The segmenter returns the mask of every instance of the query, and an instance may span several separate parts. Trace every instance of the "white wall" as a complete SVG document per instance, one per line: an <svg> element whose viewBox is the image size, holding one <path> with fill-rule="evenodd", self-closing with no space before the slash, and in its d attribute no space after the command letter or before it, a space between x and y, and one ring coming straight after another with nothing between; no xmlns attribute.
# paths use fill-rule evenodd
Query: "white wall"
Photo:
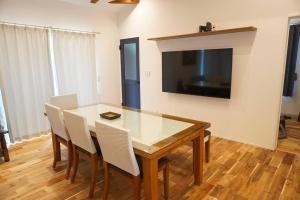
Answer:
<svg viewBox="0 0 300 200"><path fill-rule="evenodd" d="M281 113L285 114L289 114L298 115L300 111L300 43L299 43L297 59L296 68L296 72L298 76L298 78L296 82L295 80L293 96L291 97L282 97L282 100ZM299 23L300 21L300 17L299 17L291 20L291 23Z"/></svg>
<svg viewBox="0 0 300 200"><path fill-rule="evenodd" d="M97 63L100 74L99 80L101 97L101 101L119 104L120 102L121 96L120 81L119 52L118 48L119 42L119 37L116 16L112 14L101 11L97 8L86 7L63 2L56 0L52 0L48 1L44 0L0 0L0 21L19 23L34 25L49 26L61 28L88 31L96 31L102 33L97 36Z"/></svg>
<svg viewBox="0 0 300 200"><path fill-rule="evenodd" d="M280 109L287 37L288 16L295 13L300 15L300 4L298 0L268 0L264 1L258 0L247 1L233 0L222 1L212 0L144 0L133 9L124 10L119 16L119 26L121 38L140 37L141 75L141 103L143 109L178 115L211 122L213 134L217 136L264 147L274 149L276 145L276 139ZM175 94L161 93L161 52L167 50L218 48L234 47L232 91L232 96L230 100ZM212 21L219 29L253 25L259 29L256 33L240 33L228 35L211 36L198 38L173 40L162 42L147 41L147 38L159 36L195 32L200 24L205 24L206 21ZM150 78L145 76L145 72L151 72Z"/></svg>

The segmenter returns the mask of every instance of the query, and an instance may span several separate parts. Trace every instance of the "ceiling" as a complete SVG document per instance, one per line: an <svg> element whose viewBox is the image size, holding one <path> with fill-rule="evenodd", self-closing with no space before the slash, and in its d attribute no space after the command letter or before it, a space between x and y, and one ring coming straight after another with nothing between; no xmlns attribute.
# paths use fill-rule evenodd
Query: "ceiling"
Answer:
<svg viewBox="0 0 300 200"><path fill-rule="evenodd" d="M71 4L86 7L97 9L110 12L119 12L121 9L125 7L131 6L133 5L127 5L113 4L107 3L112 0L99 0L97 4L90 3L90 0L58 0Z"/></svg>

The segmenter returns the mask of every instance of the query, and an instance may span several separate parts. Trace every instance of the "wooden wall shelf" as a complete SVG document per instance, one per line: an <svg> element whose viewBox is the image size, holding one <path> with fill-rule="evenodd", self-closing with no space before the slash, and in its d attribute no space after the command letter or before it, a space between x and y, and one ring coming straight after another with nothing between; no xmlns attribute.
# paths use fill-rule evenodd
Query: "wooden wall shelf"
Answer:
<svg viewBox="0 0 300 200"><path fill-rule="evenodd" d="M204 36L217 35L235 33L245 32L256 31L257 29L257 28L253 26L247 26L249 27L244 27L229 29L218 30L207 32L201 32L186 34L179 35L167 36L154 38L150 38L147 40L155 41L159 41L175 39L186 38L199 37Z"/></svg>
<svg viewBox="0 0 300 200"><path fill-rule="evenodd" d="M141 1L139 0L112 0L114 1L110 1L109 3L114 4L137 4Z"/></svg>

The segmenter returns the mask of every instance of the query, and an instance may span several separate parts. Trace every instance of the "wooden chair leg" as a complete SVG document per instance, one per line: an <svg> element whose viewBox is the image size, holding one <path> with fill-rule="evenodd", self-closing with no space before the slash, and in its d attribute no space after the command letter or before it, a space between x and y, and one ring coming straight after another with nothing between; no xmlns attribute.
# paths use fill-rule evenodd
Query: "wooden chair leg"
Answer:
<svg viewBox="0 0 300 200"><path fill-rule="evenodd" d="M94 194L94 192L96 181L97 176L98 162L97 153L91 155L91 169L92 167L91 174L92 172L91 177L91 182L89 194L89 198L92 198Z"/></svg>
<svg viewBox="0 0 300 200"><path fill-rule="evenodd" d="M163 170L164 188L164 196L166 200L169 199L169 164L166 164L166 165Z"/></svg>
<svg viewBox="0 0 300 200"><path fill-rule="evenodd" d="M9 155L7 147L6 149L3 149L3 153L4 159L5 162L9 162L10 160Z"/></svg>
<svg viewBox="0 0 300 200"><path fill-rule="evenodd" d="M60 148L59 141L58 143L57 136L53 133L52 134L53 151L54 159L53 157L54 161L53 159L53 168L56 168L56 164L59 160L59 157L60 151L58 151L58 148Z"/></svg>
<svg viewBox="0 0 300 200"><path fill-rule="evenodd" d="M54 158L56 154L55 140L55 135L52 130L52 127L51 130L52 142L53 152ZM53 163L53 169L54 167L54 161Z"/></svg>
<svg viewBox="0 0 300 200"><path fill-rule="evenodd" d="M103 161L104 175L104 186L103 199L106 200L108 199L109 187L110 183L110 179L109 164L107 162Z"/></svg>
<svg viewBox="0 0 300 200"><path fill-rule="evenodd" d="M73 160L73 149L72 142L70 141L67 142L68 156L68 164L66 174L66 179L69 179L72 166Z"/></svg>
<svg viewBox="0 0 300 200"><path fill-rule="evenodd" d="M2 153L4 157L4 161L7 162L10 160L8 151L6 142L4 133L0 133L0 146L1 144L0 151L2 148Z"/></svg>
<svg viewBox="0 0 300 200"><path fill-rule="evenodd" d="M73 161L73 172L71 178L71 183L74 183L77 172L78 166L79 154L77 150L75 145L71 145L73 146L73 158L74 156Z"/></svg>
<svg viewBox="0 0 300 200"><path fill-rule="evenodd" d="M136 176L133 176L134 192L134 199L136 200L140 200L141 196L141 179L140 175Z"/></svg>
<svg viewBox="0 0 300 200"><path fill-rule="evenodd" d="M209 136L209 138L207 142L205 142L205 159L207 163L210 161L210 144L211 136Z"/></svg>

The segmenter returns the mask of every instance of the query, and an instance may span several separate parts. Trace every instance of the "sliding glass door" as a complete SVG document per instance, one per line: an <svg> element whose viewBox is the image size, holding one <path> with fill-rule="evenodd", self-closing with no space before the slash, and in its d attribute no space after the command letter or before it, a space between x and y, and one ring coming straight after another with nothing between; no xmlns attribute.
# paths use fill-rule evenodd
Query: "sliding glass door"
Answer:
<svg viewBox="0 0 300 200"><path fill-rule="evenodd" d="M7 119L9 126L9 130L12 136L11 140L15 141L19 141L43 134L48 133L49 127L47 119L43 116L44 110L44 103L48 101L53 92L51 73L51 69L49 61L48 46L47 30L42 29L18 26L5 25L1 24L0 27L0 84L2 91Z"/></svg>
<svg viewBox="0 0 300 200"><path fill-rule="evenodd" d="M49 101L50 97L56 95L63 95L72 93L76 93L79 98L79 105L85 105L98 103L99 98L98 94L96 62L95 55L95 34L71 32L40 28L0 24L0 86L2 89L2 95L0 95L0 124L6 128L8 123L12 141L19 141L43 134L49 133L49 127L48 119L44 117L44 104ZM3 103L2 96L4 101L4 106Z"/></svg>

